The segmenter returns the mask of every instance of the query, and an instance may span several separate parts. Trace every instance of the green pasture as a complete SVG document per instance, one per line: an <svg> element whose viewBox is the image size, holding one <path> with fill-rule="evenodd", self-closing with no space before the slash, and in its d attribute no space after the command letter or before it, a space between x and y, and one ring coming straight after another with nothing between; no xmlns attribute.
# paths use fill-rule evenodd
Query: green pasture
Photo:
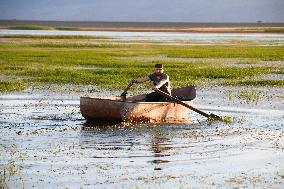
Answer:
<svg viewBox="0 0 284 189"><path fill-rule="evenodd" d="M283 66L259 66L264 61L284 61L284 47L280 46L171 46L147 44L122 44L113 42L110 40L105 41L98 37L87 38L59 36L23 36L22 39L30 39L27 41L19 41L20 36L15 39L0 41L0 92L19 90L36 85L63 84L93 85L104 88L121 89L127 85L128 81L134 78L146 76L152 72L153 65L157 63L161 63L165 65L166 73L168 73L174 87L189 85L248 85L283 86L283 81L279 80L251 80L250 77L260 76L266 74L283 74ZM239 66L231 65L227 65L226 60L239 59ZM164 59L150 60L146 59L153 57L165 57ZM211 58L210 61L202 61L203 58ZM224 62L216 61L219 59L224 59ZM198 61L191 61L195 58L199 58Z"/></svg>

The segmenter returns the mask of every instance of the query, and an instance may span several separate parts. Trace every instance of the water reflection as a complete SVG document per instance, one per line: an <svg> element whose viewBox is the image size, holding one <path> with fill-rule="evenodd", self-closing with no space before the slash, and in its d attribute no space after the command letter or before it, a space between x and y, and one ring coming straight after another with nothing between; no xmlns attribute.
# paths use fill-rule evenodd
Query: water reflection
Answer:
<svg viewBox="0 0 284 189"><path fill-rule="evenodd" d="M131 125L122 123L102 122L90 121L86 121L82 127L80 141L80 145L86 148L92 148L97 151L100 151L93 158L126 158L124 159L138 158L151 164L154 164L154 170L161 170L162 168L160 164L170 163L170 161L162 158L164 157L168 157L175 153L172 152L173 148L171 139L168 136L168 130L162 128L164 125L136 124L131 124ZM166 128L169 125L165 125ZM133 162L132 160L129 162Z"/></svg>
<svg viewBox="0 0 284 189"><path fill-rule="evenodd" d="M159 131L153 131L152 139L151 144L151 148L153 153L154 159L151 163L155 164L154 170L162 170L162 165L159 164L163 164L171 162L168 160L163 159L162 157L169 156L171 156L171 149L172 149L171 145L171 141L169 138L165 137L163 137L163 133L162 133Z"/></svg>

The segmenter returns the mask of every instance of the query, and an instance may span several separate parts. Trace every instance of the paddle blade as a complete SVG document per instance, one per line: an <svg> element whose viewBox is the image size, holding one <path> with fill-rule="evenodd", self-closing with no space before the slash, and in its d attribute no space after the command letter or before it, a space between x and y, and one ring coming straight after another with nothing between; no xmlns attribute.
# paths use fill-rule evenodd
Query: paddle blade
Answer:
<svg viewBox="0 0 284 189"><path fill-rule="evenodd" d="M175 88L171 90L172 96L176 97L181 100L185 101L190 100L192 100L196 98L196 90L194 86L189 86L185 87Z"/></svg>
<svg viewBox="0 0 284 189"><path fill-rule="evenodd" d="M212 113L211 113L208 118L209 121L223 121L222 117L219 116Z"/></svg>

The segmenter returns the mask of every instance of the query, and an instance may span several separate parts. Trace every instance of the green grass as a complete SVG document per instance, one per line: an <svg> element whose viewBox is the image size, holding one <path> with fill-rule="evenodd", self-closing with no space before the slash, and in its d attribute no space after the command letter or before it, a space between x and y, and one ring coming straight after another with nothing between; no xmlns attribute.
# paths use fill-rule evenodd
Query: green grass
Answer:
<svg viewBox="0 0 284 189"><path fill-rule="evenodd" d="M23 82L19 82L7 81L0 81L0 92L5 92L14 91L23 90L26 86Z"/></svg>
<svg viewBox="0 0 284 189"><path fill-rule="evenodd" d="M244 88L246 89L241 90L239 94L238 95L239 98L243 100L247 103L252 103L256 102L255 103L259 102L260 99L262 94L261 92L254 90L249 89L251 88Z"/></svg>
<svg viewBox="0 0 284 189"><path fill-rule="evenodd" d="M60 27L55 27L56 30L64 30L77 31L81 30L83 28L77 27L72 27L62 26Z"/></svg>
<svg viewBox="0 0 284 189"><path fill-rule="evenodd" d="M5 178L4 176L0 175L0 188L3 189L8 189L8 187L6 183Z"/></svg>
<svg viewBox="0 0 284 189"><path fill-rule="evenodd" d="M8 29L15 30L54 30L54 28L52 27L46 26L42 26L28 25L24 25L22 26L12 26L8 27Z"/></svg>
<svg viewBox="0 0 284 189"><path fill-rule="evenodd" d="M264 46L260 47L226 46L203 46L177 47L141 44L135 45L124 45L106 42L101 42L91 43L84 41L66 41L65 38L56 38L48 39L31 37L31 41L26 42L16 41L4 41L0 42L0 72L4 78L0 85L0 92L4 92L16 90L21 90L28 86L52 84L65 84L94 85L105 88L120 89L124 88L132 78L145 77L153 71L153 65L157 63L161 63L165 65L166 72L170 75L171 80L174 87L188 85L198 85L203 82L209 85L212 83L223 85L252 85L283 86L283 81L259 80L261 81L251 80L248 77L272 73L282 73L283 68L275 67L254 67L254 65L261 64L257 61L265 59L283 60L283 47L274 47ZM221 63L217 61L200 61L196 62L173 60L147 61L147 59L143 60L143 57L154 57L169 56L174 52L178 58L184 55L192 58L196 57L201 58L246 58L240 63L249 62L251 67L241 67L225 66ZM16 78L21 82L16 82L10 78ZM139 62L135 57L140 57Z"/></svg>
<svg viewBox="0 0 284 189"><path fill-rule="evenodd" d="M92 28L78 27L74 27L63 26L59 27L55 27L56 30L62 30L77 31L96 31L96 28Z"/></svg>
<svg viewBox="0 0 284 189"><path fill-rule="evenodd" d="M7 29L16 30L58 30L81 31L95 31L96 29L97 28L92 28L76 27L61 26L55 27L49 26L45 26L29 25L21 25L19 26L12 26L6 27Z"/></svg>
<svg viewBox="0 0 284 189"><path fill-rule="evenodd" d="M264 97L264 93L263 92L256 89L254 89L248 86L244 87L242 87L240 91L234 91L228 90L227 92L229 101L232 101L236 99L236 98L243 101L248 104L253 103L257 104L261 99L262 98Z"/></svg>
<svg viewBox="0 0 284 189"><path fill-rule="evenodd" d="M251 86L249 85L254 86L284 86L284 81L282 80L228 80L230 81L226 81L225 84L230 85L236 85Z"/></svg>
<svg viewBox="0 0 284 189"><path fill-rule="evenodd" d="M163 53L165 55L169 57L186 58L248 58L264 60L284 60L284 46L163 46L161 47L155 47L160 49Z"/></svg>
<svg viewBox="0 0 284 189"><path fill-rule="evenodd" d="M284 28L268 28L264 29L265 32L268 33L284 33Z"/></svg>

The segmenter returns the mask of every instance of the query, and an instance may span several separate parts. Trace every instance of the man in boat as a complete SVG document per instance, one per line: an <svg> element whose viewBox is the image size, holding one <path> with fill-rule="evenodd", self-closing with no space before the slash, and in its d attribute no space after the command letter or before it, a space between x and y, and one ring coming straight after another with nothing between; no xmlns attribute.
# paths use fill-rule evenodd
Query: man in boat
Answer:
<svg viewBox="0 0 284 189"><path fill-rule="evenodd" d="M153 83L153 87L151 88L155 91L157 89L158 89L170 95L171 95L171 89L169 77L168 75L164 73L164 69L162 64L155 64L154 71L154 73L147 76L148 77L138 78L133 80L130 82L137 83L142 83L151 80ZM164 96L157 93L158 92L153 92L151 93L146 95L146 99L144 99L148 102L164 101L168 101L167 100Z"/></svg>

